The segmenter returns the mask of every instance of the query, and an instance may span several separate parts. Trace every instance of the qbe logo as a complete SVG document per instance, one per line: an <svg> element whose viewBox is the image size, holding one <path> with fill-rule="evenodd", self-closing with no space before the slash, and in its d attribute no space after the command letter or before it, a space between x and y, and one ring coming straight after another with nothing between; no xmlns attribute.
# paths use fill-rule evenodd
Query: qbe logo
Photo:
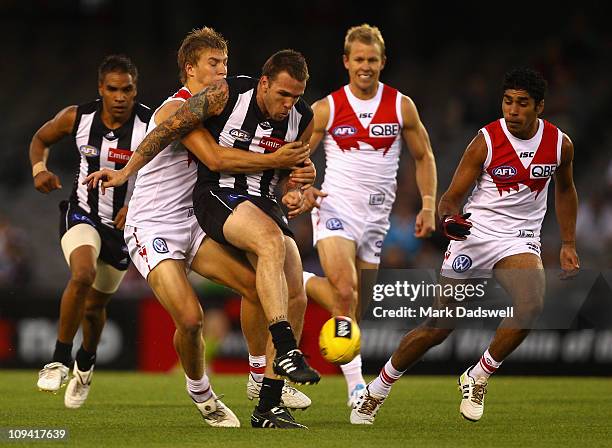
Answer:
<svg viewBox="0 0 612 448"><path fill-rule="evenodd" d="M152 243L154 250L159 253L168 253L169 251L166 241L162 238L155 238Z"/></svg>
<svg viewBox="0 0 612 448"><path fill-rule="evenodd" d="M377 124L372 124L368 127L369 131L369 137L378 138L390 137L399 135L400 127L398 123L379 123Z"/></svg>
<svg viewBox="0 0 612 448"><path fill-rule="evenodd" d="M344 319L340 318L336 318L336 327L335 336L338 337L346 338L350 339L351 337L351 329L350 322Z"/></svg>
<svg viewBox="0 0 612 448"><path fill-rule="evenodd" d="M492 171L493 176L494 176L500 179L507 179L512 177L516 175L517 171L515 167L511 166L497 166L499 167L495 167Z"/></svg>
<svg viewBox="0 0 612 448"><path fill-rule="evenodd" d="M472 259L468 255L460 254L453 260L452 267L455 272L460 273L466 272L472 265Z"/></svg>
<svg viewBox="0 0 612 448"><path fill-rule="evenodd" d="M549 178L555 173L556 169L556 164L534 164L536 165L531 165L530 170L530 179L536 179Z"/></svg>

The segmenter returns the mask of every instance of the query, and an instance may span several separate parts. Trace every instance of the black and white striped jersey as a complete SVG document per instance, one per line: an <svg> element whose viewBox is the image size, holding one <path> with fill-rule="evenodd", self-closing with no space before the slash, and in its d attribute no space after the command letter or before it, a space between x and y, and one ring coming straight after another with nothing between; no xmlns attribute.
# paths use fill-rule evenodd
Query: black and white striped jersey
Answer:
<svg viewBox="0 0 612 448"><path fill-rule="evenodd" d="M288 142L296 141L303 133L313 118L313 111L301 97L283 121L274 121L265 117L256 102L258 79L245 76L228 77L229 99L222 113L205 121L204 125L221 146L260 153L273 152ZM196 190L224 188L231 188L239 192L274 199L274 191L279 179L279 171L274 169L246 174L218 173L212 171L204 164L199 162Z"/></svg>
<svg viewBox="0 0 612 448"><path fill-rule="evenodd" d="M121 169L129 160L132 153L138 146L145 136L147 127L152 111L146 106L136 102L132 114L128 121L119 128L112 130L106 127L101 119L102 107L102 101L98 100L77 106L77 114L73 131L76 148L80 155L80 166L75 178L72 192L70 198L70 202L82 208L92 217L97 218L105 225L113 227L113 219L117 213L128 201L134 186L134 178L130 180L120 187L107 189L104 195L100 194L98 188L90 190L82 182L88 174L92 173L102 168Z"/></svg>

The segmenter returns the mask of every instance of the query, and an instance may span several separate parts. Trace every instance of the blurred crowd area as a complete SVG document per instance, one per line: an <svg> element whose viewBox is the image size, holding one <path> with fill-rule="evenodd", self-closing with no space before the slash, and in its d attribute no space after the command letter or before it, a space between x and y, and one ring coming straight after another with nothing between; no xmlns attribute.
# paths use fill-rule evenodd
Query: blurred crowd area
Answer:
<svg viewBox="0 0 612 448"><path fill-rule="evenodd" d="M305 97L311 103L348 82L341 58L344 33L349 26L367 22L380 27L386 40L388 61L381 79L414 99L429 133L438 166L438 196L445 190L465 148L481 127L501 116L501 81L504 73L513 66L530 65L542 71L550 84L543 116L571 136L576 149L574 171L580 202L577 230L578 249L584 268L609 269L612 265L612 95L612 37L600 7L571 6L564 9L533 6L522 19L502 13L489 14L490 8L450 6L440 15L435 6L409 2L380 2L377 7L362 11L351 2L314 0L307 5L241 5L186 1L177 5L153 6L149 2L108 0L8 1L0 3L0 22L7 37L2 44L0 102L11 107L2 124L2 152L7 162L0 166L0 286L28 285L35 288L63 288L68 274L59 246L57 202L68 196L78 159L68 140L53 147L48 166L62 177L63 190L44 196L33 190L27 153L32 134L64 106L91 101L96 95L96 69L103 56L110 53L126 53L140 69L139 101L155 107L178 87L175 53L183 36L193 28L209 24L228 37L230 48L229 74L257 74L268 55L286 46L301 50L308 60L311 76ZM382 267L405 268L438 268L447 242L438 233L428 240L418 240L413 237L415 216L421 206L414 176L414 163L406 150L400 162L397 198L382 256ZM549 209L542 236L545 266L558 268L559 237L554 212L554 188L549 189ZM321 272L311 238L310 216L302 216L292 223L307 271ZM123 287L127 292L147 287L135 270L131 271ZM321 183L324 175L324 154L321 148L313 156Z"/></svg>

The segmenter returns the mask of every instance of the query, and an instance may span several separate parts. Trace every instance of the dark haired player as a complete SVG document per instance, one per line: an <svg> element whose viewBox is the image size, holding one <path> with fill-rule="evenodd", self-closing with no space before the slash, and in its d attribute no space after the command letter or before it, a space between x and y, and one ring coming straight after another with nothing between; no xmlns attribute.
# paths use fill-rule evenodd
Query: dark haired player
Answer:
<svg viewBox="0 0 612 448"><path fill-rule="evenodd" d="M46 168L49 147L68 135L73 136L75 148L80 154L80 163L69 200L61 202L60 234L62 250L72 275L62 295L57 340L52 360L40 371L37 385L40 390L56 393L68 380L69 367L72 363L72 344L79 326L83 325L83 343L77 353L73 371L74 375L66 390L65 405L70 408L79 408L87 398L94 368L97 348L106 318L106 306L112 294L117 290L129 264L129 258L123 235L128 203L133 187L133 182L111 190L105 195L100 195L98 190L89 190L82 182L88 174L103 167L117 169L123 167L145 135L151 112L147 106L136 102L138 73L135 65L124 55L112 55L105 58L98 69L98 92L101 99L82 105L66 107L37 131L32 139L29 151L35 188L44 194L62 188L59 178Z"/></svg>
<svg viewBox="0 0 612 448"><path fill-rule="evenodd" d="M274 198L274 191L280 179L280 173L273 169L243 174L212 171L200 162L193 200L196 217L206 234L219 243L232 245L246 253L256 270L256 287L269 327L276 354L273 365L267 368L260 395L260 401L252 416L252 425L258 427L304 427L295 422L287 410L279 405L284 381L274 375L284 376L296 383L317 383L320 378L317 372L309 367L297 345L303 322L303 313L291 325L288 320L287 301L298 299L305 304L306 299L302 284L302 267L297 248L287 224L287 219ZM160 124L145 138L132 159L133 166L144 165L171 142L180 138L203 123L220 145L240 151L271 152L291 141L308 141L312 130L312 110L302 99L308 77L307 65L302 55L292 50L283 50L273 55L265 62L260 80L242 76L216 81L189 99L174 114ZM300 187L286 182L283 201L292 210L300 210L303 200Z"/></svg>
<svg viewBox="0 0 612 448"><path fill-rule="evenodd" d="M566 276L573 276L580 269L575 240L577 200L572 171L574 149L570 138L555 126L539 117L543 113L546 83L541 74L531 69L514 69L506 74L503 84L502 107L503 117L483 127L467 148L448 189L441 198L438 208L443 232L451 240L445 255L441 273L443 281L450 283L463 283L475 278L494 276L513 300L514 316L501 322L490 345L476 364L467 368L458 381L462 397L459 413L467 420L478 421L483 415L488 379L527 336L543 305L545 280L540 251L540 232L546 209L547 190L551 177L555 177L555 208L561 236L560 265ZM351 422L355 424L372 424L376 414L397 379L432 347L443 342L452 330L434 319L430 319L404 336L398 348L375 380L368 384L351 415ZM460 206L468 190L476 184L462 211Z"/></svg>

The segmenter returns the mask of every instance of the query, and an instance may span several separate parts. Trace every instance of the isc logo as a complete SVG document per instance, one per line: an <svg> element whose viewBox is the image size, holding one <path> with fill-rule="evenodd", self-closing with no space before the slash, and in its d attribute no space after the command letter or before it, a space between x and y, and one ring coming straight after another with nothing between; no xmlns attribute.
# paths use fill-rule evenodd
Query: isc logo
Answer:
<svg viewBox="0 0 612 448"><path fill-rule="evenodd" d="M521 158L525 158L534 157L535 152L532 152L527 151L523 152L520 152L519 157Z"/></svg>
<svg viewBox="0 0 612 448"><path fill-rule="evenodd" d="M360 113L359 116L360 119L372 118L373 117L373 113L371 112L369 113Z"/></svg>
<svg viewBox="0 0 612 448"><path fill-rule="evenodd" d="M515 167L511 166L500 166L493 169L492 174L496 177L502 179L507 179L516 175L517 171Z"/></svg>
<svg viewBox="0 0 612 448"><path fill-rule="evenodd" d="M534 164L536 165L531 165L530 170L530 179L538 179L551 177L555 173L556 165L552 164Z"/></svg>
<svg viewBox="0 0 612 448"><path fill-rule="evenodd" d="M380 123L378 124L371 124L369 127L369 137L386 137L395 136L399 134L400 127L398 123Z"/></svg>

